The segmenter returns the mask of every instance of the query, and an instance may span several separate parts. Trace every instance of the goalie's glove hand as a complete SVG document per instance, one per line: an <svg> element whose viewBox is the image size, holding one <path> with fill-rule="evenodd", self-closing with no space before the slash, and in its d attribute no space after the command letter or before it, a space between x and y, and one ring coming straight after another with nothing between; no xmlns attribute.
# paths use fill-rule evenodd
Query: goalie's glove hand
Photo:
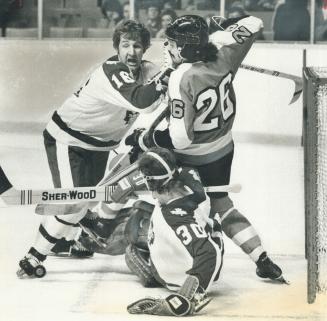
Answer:
<svg viewBox="0 0 327 321"><path fill-rule="evenodd" d="M164 299L148 298L141 299L127 306L127 311L132 314L145 314L165 316L180 316L193 315L195 311L195 303L192 302L187 298L177 293L170 295Z"/></svg>
<svg viewBox="0 0 327 321"><path fill-rule="evenodd" d="M133 131L133 133L126 137L125 142L125 144L131 146L140 148L143 152L147 150L151 147L155 146L154 139L153 141L153 136L147 131L143 128L138 128Z"/></svg>

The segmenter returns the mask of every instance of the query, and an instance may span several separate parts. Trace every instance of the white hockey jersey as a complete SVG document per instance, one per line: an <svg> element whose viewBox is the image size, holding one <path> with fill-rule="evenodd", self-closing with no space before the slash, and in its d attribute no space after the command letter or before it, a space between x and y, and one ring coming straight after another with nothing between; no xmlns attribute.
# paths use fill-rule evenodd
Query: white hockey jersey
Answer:
<svg viewBox="0 0 327 321"><path fill-rule="evenodd" d="M96 69L90 76L83 87L69 97L57 111L53 115L51 120L45 129L58 141L65 144L80 147L91 150L109 150L117 147L123 137L136 119L138 113L149 112L153 110L160 104L161 98L161 93L157 91L155 83L149 84L145 84L152 76L158 72L159 68L152 63L147 61L142 61L139 75L137 81L132 77L127 66L115 59L109 59Z"/></svg>

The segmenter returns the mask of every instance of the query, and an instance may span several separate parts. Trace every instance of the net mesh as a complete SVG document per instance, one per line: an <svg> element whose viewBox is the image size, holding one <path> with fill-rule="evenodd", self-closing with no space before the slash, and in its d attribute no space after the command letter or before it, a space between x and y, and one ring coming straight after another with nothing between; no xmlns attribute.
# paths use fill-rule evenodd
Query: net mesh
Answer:
<svg viewBox="0 0 327 321"><path fill-rule="evenodd" d="M317 290L319 293L323 292L327 292L327 83L322 83L316 86L316 109L318 114L317 117L317 137L318 141L317 146L317 224L316 247L318 263L318 279ZM313 71L321 78L327 78L327 68L317 68Z"/></svg>

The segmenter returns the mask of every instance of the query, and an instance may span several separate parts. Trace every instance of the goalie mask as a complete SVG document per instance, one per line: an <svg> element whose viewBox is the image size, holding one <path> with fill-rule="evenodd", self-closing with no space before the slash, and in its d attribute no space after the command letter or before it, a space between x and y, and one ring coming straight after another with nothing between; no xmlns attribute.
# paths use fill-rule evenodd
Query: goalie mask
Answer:
<svg viewBox="0 0 327 321"><path fill-rule="evenodd" d="M171 25L169 25L166 31L166 37L170 40L176 42L177 47L179 51L181 57L189 62L193 62L201 60L202 52L208 44L209 39L209 35L208 26L206 22L202 17L195 15L184 15L175 20Z"/></svg>
<svg viewBox="0 0 327 321"><path fill-rule="evenodd" d="M158 191L164 186L173 178L177 168L176 163L175 157L172 152L166 149L162 148L151 148L143 154L139 160L139 168L145 179L147 187L151 191Z"/></svg>

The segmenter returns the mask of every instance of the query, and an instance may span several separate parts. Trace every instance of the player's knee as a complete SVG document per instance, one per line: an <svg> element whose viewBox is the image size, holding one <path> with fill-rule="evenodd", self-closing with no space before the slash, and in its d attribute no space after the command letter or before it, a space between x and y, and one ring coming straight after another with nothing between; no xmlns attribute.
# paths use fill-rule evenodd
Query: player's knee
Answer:
<svg viewBox="0 0 327 321"><path fill-rule="evenodd" d="M130 243L135 245L143 249L148 249L147 242L147 238L150 221L150 218L154 208L154 205L151 204L144 201L138 201L134 203L134 204L131 210L130 217L126 225L125 230L125 236Z"/></svg>
<svg viewBox="0 0 327 321"><path fill-rule="evenodd" d="M225 234L230 237L234 237L237 233L246 229L251 226L251 224L244 215L241 214L238 210L233 208L222 220L222 228Z"/></svg>
<svg viewBox="0 0 327 321"><path fill-rule="evenodd" d="M226 197L218 198L210 198L211 208L211 214L214 213L219 213L219 214L221 218L224 214L225 213L234 208L234 205L232 201L229 197L230 196L224 196Z"/></svg>

